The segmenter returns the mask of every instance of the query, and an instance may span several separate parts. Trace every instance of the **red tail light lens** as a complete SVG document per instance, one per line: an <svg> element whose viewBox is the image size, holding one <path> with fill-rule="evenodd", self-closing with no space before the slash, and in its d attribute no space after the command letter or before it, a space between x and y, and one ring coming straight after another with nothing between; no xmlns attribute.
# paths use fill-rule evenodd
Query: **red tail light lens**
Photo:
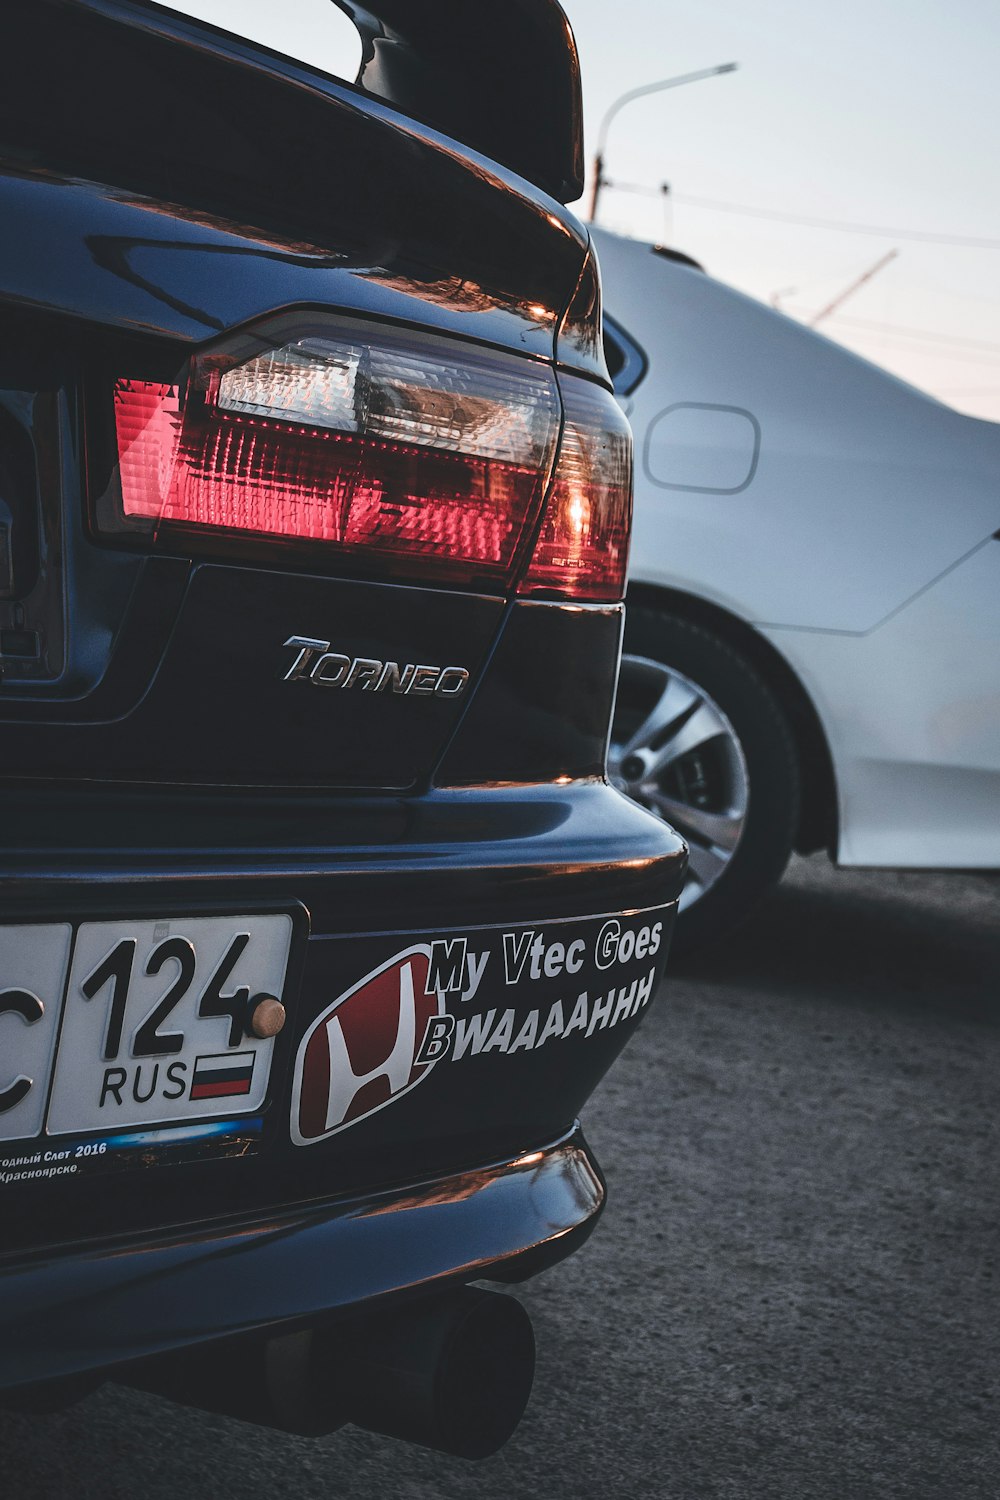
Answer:
<svg viewBox="0 0 1000 1500"><path fill-rule="evenodd" d="M198 356L178 383L120 379L114 390L119 490L99 503L99 525L118 534L137 531L169 545L209 551L221 544L305 550L311 561L340 559L381 575L508 590L524 567L525 547L537 540L519 592L586 599L616 599L623 593L630 513L630 437L612 396L580 378L563 378L564 429L550 503L538 522L559 436L560 394L552 371L531 361L391 329L285 319L208 355Z"/></svg>
<svg viewBox="0 0 1000 1500"><path fill-rule="evenodd" d="M611 393L580 378L563 377L564 426L553 484L528 570L518 590L521 595L556 595L580 600L615 601L624 596L632 518L632 439L629 424Z"/></svg>
<svg viewBox="0 0 1000 1500"><path fill-rule="evenodd" d="M320 543L342 556L360 556L379 572L470 584L508 582L524 533L536 518L554 455L560 411L553 373L524 360L379 329L377 346L342 326L320 333L284 326L282 343L268 346L262 338L195 362L185 383L174 385L121 379L115 390L122 524L164 537L207 531L296 545Z"/></svg>

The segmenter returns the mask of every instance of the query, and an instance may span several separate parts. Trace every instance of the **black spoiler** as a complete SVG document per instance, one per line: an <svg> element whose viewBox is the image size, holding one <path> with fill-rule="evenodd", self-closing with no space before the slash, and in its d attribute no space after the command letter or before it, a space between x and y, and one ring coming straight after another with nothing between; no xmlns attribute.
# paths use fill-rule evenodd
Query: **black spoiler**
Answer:
<svg viewBox="0 0 1000 1500"><path fill-rule="evenodd" d="M364 90L510 168L564 203L579 197L583 189L584 162L581 89L578 56L571 28L558 0L374 0L363 6L350 0L334 0L354 20L365 46L357 84Z"/></svg>
<svg viewBox="0 0 1000 1500"><path fill-rule="evenodd" d="M579 197L583 184L582 108L578 57L572 30L557 0L373 0L365 6L350 0L331 0L353 19L363 41L362 67L353 87L508 167L561 202ZM310 82L320 93L329 75L186 14L148 0L3 0L0 76L4 92L26 87L25 70L37 76L43 93L54 87L61 67L67 107L72 96L91 118L101 111L101 93L125 94L131 85L120 69L131 70L106 26L124 27L150 43L185 48L203 60L276 82ZM154 91L165 86L159 65L150 61L148 86ZM68 46L77 48L70 67L59 55ZM69 134L75 130L71 113L60 123ZM74 16L84 29L69 27L65 24ZM0 114L12 112L0 100Z"/></svg>

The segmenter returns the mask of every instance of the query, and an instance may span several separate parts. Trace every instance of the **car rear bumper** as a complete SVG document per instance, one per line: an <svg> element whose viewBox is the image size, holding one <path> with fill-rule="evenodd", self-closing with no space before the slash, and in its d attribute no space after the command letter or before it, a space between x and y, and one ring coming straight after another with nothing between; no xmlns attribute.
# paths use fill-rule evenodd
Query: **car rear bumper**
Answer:
<svg viewBox="0 0 1000 1500"><path fill-rule="evenodd" d="M10 1263L0 1268L0 1389L106 1371L141 1358L282 1323L305 1323L394 1295L471 1279L519 1280L570 1253L589 1234L603 1206L605 1185L578 1127L561 1140L513 1159L385 1192L299 1206L266 1217L193 1228L164 1241L109 1241Z"/></svg>
<svg viewBox="0 0 1000 1500"><path fill-rule="evenodd" d="M0 1187L5 1214L0 1262L0 1388L65 1377L277 1323L304 1320L447 1279L516 1278L566 1254L589 1231L604 1200L599 1170L576 1130L581 1109L643 1016L659 984L684 871L684 844L603 782L511 788L480 788L410 800L239 802L177 800L166 813L137 797L130 818L101 798L67 797L65 817L38 818L29 798L11 799L11 832L0 873L6 923L176 920L212 913L290 910L299 932L289 973L288 1022L277 1042L266 1108L218 1143L120 1133L78 1162L79 1136L3 1142ZM310 1038L352 996L381 1005L373 984L417 954L458 938L486 974L474 995L455 984L437 1001L441 1042L431 1066L414 1070L373 1106L335 1116L323 1092L315 1130L303 1126L300 1103ZM387 1041L346 1076L378 1071L399 1030L393 1008ZM67 1151L66 1169L47 1170L45 1148ZM636 953L614 946L619 932L632 934ZM524 961L514 978L505 965L517 951ZM532 976L528 938L540 944Z"/></svg>

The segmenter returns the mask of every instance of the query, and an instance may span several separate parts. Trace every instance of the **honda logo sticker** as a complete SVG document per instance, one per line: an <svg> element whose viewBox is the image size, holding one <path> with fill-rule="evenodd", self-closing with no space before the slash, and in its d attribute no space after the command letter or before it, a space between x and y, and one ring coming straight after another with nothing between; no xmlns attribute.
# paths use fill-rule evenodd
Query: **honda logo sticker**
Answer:
<svg viewBox="0 0 1000 1500"><path fill-rule="evenodd" d="M444 1013L444 999L439 991L426 992L431 952L427 945L415 945L390 959L341 996L318 1017L303 1037L296 1061L292 1095L291 1134L296 1145L307 1145L329 1137L377 1112L424 1080L437 1057L421 1060L421 1048L435 1018Z"/></svg>

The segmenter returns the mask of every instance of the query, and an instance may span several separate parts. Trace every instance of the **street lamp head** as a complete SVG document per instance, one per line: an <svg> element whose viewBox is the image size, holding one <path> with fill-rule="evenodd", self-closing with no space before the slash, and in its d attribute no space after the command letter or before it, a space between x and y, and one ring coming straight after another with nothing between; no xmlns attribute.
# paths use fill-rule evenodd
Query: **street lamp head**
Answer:
<svg viewBox="0 0 1000 1500"><path fill-rule="evenodd" d="M605 145L609 126L616 115L625 105L641 97L722 74L734 72L739 66L736 61L723 64L658 81L632 89L618 97L607 109L600 125L597 148L594 160L594 173L589 217L595 221L601 185L603 185L603 165Z"/></svg>

